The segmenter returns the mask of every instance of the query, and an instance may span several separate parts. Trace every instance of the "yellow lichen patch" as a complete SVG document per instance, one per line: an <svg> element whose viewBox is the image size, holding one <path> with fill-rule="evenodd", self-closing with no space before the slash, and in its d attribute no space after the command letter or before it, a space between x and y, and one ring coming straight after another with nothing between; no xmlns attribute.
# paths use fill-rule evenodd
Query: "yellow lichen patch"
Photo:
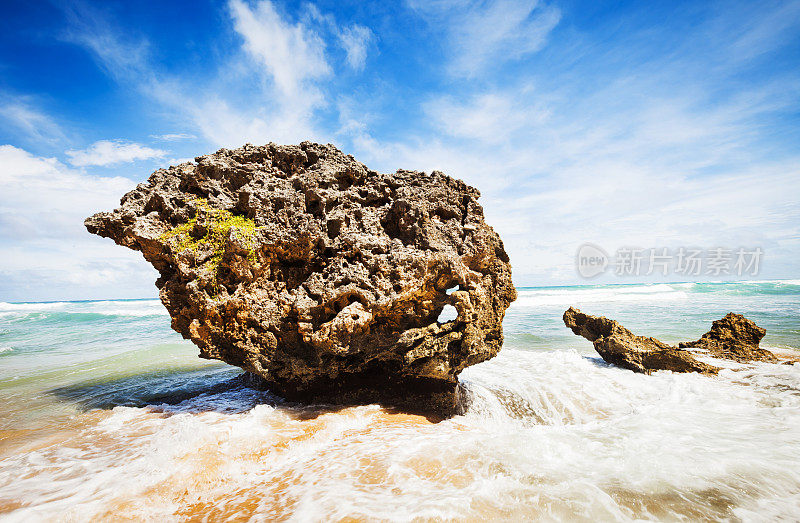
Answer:
<svg viewBox="0 0 800 523"><path fill-rule="evenodd" d="M248 253L247 258L253 264L257 263L255 253L257 228L254 221L242 216L234 215L226 210L209 208L206 199L197 199L195 203L196 212L194 216L185 223L179 225L161 235L160 240L169 244L175 253L182 253L188 251L196 255L199 248L206 249L210 247L212 254L203 262L202 267L208 270L216 282L219 265L224 254L226 241L232 233L237 241L247 249Z"/></svg>

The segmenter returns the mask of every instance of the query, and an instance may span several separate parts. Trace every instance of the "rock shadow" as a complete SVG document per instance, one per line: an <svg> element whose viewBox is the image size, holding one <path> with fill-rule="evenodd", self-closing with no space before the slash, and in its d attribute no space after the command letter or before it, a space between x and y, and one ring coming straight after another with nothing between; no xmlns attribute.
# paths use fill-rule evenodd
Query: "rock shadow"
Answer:
<svg viewBox="0 0 800 523"><path fill-rule="evenodd" d="M268 405L289 414L292 418L301 421L312 420L326 414L339 412L345 409L366 404L353 402L337 404L288 401L265 388L246 373L233 369L153 371L112 379L102 379L89 380L50 389L46 392L64 401L76 403L82 411L97 409L110 410L116 407L148 407L158 411L175 413L186 412L215 412L225 414L237 414L246 412L259 405ZM424 416L428 421L436 423L451 416L378 403L388 414L412 414Z"/></svg>

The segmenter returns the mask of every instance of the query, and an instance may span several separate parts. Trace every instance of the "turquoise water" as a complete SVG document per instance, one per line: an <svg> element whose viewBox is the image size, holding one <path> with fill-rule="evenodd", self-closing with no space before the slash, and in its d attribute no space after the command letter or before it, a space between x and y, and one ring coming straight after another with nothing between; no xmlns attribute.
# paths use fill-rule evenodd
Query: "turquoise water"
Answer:
<svg viewBox="0 0 800 523"><path fill-rule="evenodd" d="M386 518L565 518L591 520L800 518L800 366L755 364L724 371L717 377L660 373L645 377L607 365L597 358L589 342L573 335L560 320L569 305L616 319L635 332L674 342L696 339L728 311L740 312L768 330L762 345L785 353L800 354L800 281L523 288L504 321L506 340L501 356L463 372L469 403L467 414L437 424L384 412L375 405L332 411L288 405L272 395L238 386L239 369L197 358L197 349L171 330L167 313L156 299L16 304L0 303L0 517L12 520L117 518L177 520L193 517L253 519Z"/></svg>
<svg viewBox="0 0 800 523"><path fill-rule="evenodd" d="M568 306L573 305L590 314L606 316L617 320L636 333L653 336L670 343L697 339L710 328L711 322L730 312L743 314L768 331L763 343L765 347L793 349L800 347L800 280L728 283L692 283L637 285L606 285L571 287L520 288L518 300L514 303L504 323L506 335L506 346L529 350L575 347L576 343L573 334L563 327L561 316ZM590 343L577 343L589 347Z"/></svg>

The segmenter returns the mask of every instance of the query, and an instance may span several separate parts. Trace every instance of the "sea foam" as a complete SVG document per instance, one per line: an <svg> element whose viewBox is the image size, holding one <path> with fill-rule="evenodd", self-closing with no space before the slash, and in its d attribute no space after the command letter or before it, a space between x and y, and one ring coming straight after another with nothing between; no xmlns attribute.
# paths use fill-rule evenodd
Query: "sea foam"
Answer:
<svg viewBox="0 0 800 523"><path fill-rule="evenodd" d="M604 287L591 288L587 287L520 289L518 293L518 298L511 307L527 307L580 304L604 302L653 302L685 300L687 296L685 291L673 285L661 284L651 285Z"/></svg>
<svg viewBox="0 0 800 523"><path fill-rule="evenodd" d="M651 520L797 520L800 506L800 365L742 364L715 377L658 372L646 377L600 361L589 342L573 335L560 320L566 305L585 305L587 312L617 318L634 331L673 342L697 338L729 310L740 311L768 330L763 346L798 352L796 319L800 313L799 288L785 284L687 284L520 289L520 302L509 308L504 325L506 345L497 357L462 372L465 413L436 424L418 416L387 411L375 405L342 408L291 405L266 392L241 387L231 379L239 370L196 360L196 349L173 332L158 300L39 304L1 304L0 312L24 316L0 317L0 345L15 348L0 366L0 517L8 521L115 519L182 521L189 519L354 519ZM119 309L128 315L101 315Z"/></svg>
<svg viewBox="0 0 800 523"><path fill-rule="evenodd" d="M25 499L37 508L21 508L11 514L11 520L53 516L81 519L109 516L174 520L200 515L193 510L211 510L215 517L412 519L417 518L565 518L619 520L642 518L676 519L686 515L717 520L751 513L768 505L771 517L792 517L796 508L787 502L800 488L800 394L800 374L796 367L762 364L739 371L725 371L718 377L660 372L647 376L619 369L573 351L535 353L507 350L496 359L463 372L468 406L465 414L433 425L419 417L395 417L376 406L310 411L282 404L256 391L241 389L199 396L176 405L157 405L141 408L119 407L88 419L83 430L53 445L0 459L1 499Z"/></svg>

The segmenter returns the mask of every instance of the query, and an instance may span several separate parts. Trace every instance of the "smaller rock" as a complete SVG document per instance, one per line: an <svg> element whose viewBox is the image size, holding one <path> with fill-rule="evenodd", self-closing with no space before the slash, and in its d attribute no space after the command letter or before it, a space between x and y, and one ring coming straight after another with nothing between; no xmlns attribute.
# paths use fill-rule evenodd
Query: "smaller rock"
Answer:
<svg viewBox="0 0 800 523"><path fill-rule="evenodd" d="M697 341L680 343L679 347L685 349L701 349L712 357L733 360L742 363L758 361L777 363L778 359L772 352L759 347L760 340L766 335L766 330L758 326L752 321L739 314L729 313L723 318L713 322L711 330L705 334Z"/></svg>
<svg viewBox="0 0 800 523"><path fill-rule="evenodd" d="M573 332L593 342L595 349L606 362L637 372L649 374L655 370L669 370L675 372L698 372L706 374L714 374L718 372L718 368L699 361L689 352L666 344L652 337L637 336L617 322L608 318L588 315L571 306L563 315L563 321Z"/></svg>
<svg viewBox="0 0 800 523"><path fill-rule="evenodd" d="M721 369L697 360L696 355L732 360L741 363L756 361L776 363L781 361L775 354L758 346L766 333L765 329L759 327L752 321L739 314L729 313L723 318L712 323L712 328L697 341L680 343L677 347L666 344L652 337L636 336L616 321L607 318L588 315L571 306L564 314L563 321L574 333L592 341L596 350L605 361L633 371L647 373L656 370L669 370L675 372L698 372L708 374L716 374Z"/></svg>

